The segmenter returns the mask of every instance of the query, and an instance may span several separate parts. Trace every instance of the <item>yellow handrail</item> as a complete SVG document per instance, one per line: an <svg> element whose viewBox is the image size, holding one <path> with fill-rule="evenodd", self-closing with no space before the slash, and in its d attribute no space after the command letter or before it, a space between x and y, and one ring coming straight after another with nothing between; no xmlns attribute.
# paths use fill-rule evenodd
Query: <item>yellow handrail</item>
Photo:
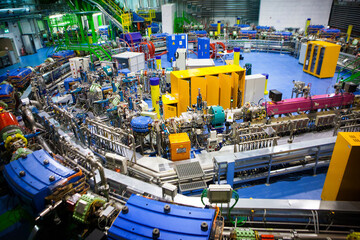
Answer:
<svg viewBox="0 0 360 240"><path fill-rule="evenodd" d="M102 0L104 4L105 4L110 7L114 10L116 15L121 19L122 27L123 25L124 31L130 32L129 31L129 29L131 25L132 21L132 17L131 12L127 12L127 13L122 10L113 0Z"/></svg>

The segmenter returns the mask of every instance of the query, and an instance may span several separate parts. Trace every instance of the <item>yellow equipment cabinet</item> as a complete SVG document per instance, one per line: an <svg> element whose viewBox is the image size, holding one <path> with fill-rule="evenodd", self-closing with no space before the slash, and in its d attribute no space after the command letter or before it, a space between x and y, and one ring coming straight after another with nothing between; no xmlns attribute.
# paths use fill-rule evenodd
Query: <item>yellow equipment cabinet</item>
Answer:
<svg viewBox="0 0 360 240"><path fill-rule="evenodd" d="M207 104L208 106L212 106L215 105L215 106L219 105L219 98L220 90L219 92L220 86L220 82L218 77L214 76L208 76L206 77L207 83Z"/></svg>
<svg viewBox="0 0 360 240"><path fill-rule="evenodd" d="M191 145L189 137L186 133L178 133L176 134L170 134L169 136L170 148L171 160L174 161L178 161L183 160L190 159L190 153Z"/></svg>
<svg viewBox="0 0 360 240"><path fill-rule="evenodd" d="M164 118L166 119L170 118L178 116L177 115L177 109L178 101L173 95L169 94L164 94L166 95L162 95L163 106L164 110Z"/></svg>
<svg viewBox="0 0 360 240"><path fill-rule="evenodd" d="M191 99L191 105L196 104L197 102L197 98L199 94L199 88L202 98L203 101L207 101L207 80L203 77L192 77L191 80L191 89L190 93Z"/></svg>
<svg viewBox="0 0 360 240"><path fill-rule="evenodd" d="M231 108L231 100L233 100L233 107L241 106L243 103L245 84L245 70L239 66L233 65L225 65L223 66L211 67L178 71L174 71L170 73L171 87L171 94L178 100L177 111L177 116L178 116L187 111L187 107L196 102L196 98L198 95L198 89L200 89L203 99L208 101L208 106L216 105L220 104L225 109ZM241 99L237 97L241 95Z"/></svg>
<svg viewBox="0 0 360 240"><path fill-rule="evenodd" d="M326 177L321 197L323 200L334 201L336 200L341 201L360 201L360 176L359 172L360 166L360 132L340 132L337 137L329 168Z"/></svg>
<svg viewBox="0 0 360 240"><path fill-rule="evenodd" d="M336 69L337 61L339 56L340 50L340 45L322 41L309 41L306 52L304 65L303 67L303 71L319 78L329 78L334 76Z"/></svg>

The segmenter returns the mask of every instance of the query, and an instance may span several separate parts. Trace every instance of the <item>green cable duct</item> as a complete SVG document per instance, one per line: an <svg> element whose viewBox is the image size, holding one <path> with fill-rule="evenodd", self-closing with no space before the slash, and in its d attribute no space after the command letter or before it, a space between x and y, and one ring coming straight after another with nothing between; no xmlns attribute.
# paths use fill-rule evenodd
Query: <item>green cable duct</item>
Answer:
<svg viewBox="0 0 360 240"><path fill-rule="evenodd" d="M237 203L239 199L239 194L235 191L233 190L232 194L235 194L235 202L229 209L228 216L229 222L230 220L232 224L235 225L235 222L237 226L241 226L245 224L247 218L245 217L240 217L236 222L232 219L231 214L232 209L234 208ZM204 206L206 205L203 200L204 197L207 197L207 189L204 189L202 192L201 197L201 201Z"/></svg>

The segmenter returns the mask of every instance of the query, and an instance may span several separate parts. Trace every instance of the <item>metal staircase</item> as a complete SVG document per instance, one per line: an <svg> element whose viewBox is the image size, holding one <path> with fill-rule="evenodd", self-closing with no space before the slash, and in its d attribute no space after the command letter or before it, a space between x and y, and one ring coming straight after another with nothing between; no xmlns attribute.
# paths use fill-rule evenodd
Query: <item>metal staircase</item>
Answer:
<svg viewBox="0 0 360 240"><path fill-rule="evenodd" d="M125 33L129 32L131 24L131 19L132 15L130 11L126 12L123 8L121 8L112 0L100 0L96 1L92 0L84 0L90 3L92 5L97 7L106 17L110 19L112 23Z"/></svg>
<svg viewBox="0 0 360 240"><path fill-rule="evenodd" d="M127 12L113 0L75 0L74 2L71 0L67 0L69 5L73 11L73 14L66 14L58 19L52 19L48 18L49 27L50 27L52 35L54 41L55 51L66 50L87 51L94 55L101 61L112 61L112 54L117 54L112 50L112 46L98 36L95 30L92 16L94 9L99 9L113 24L115 26L125 33L130 31L132 15L131 12ZM85 32L81 19L81 15L84 15L88 18L89 26L92 36ZM97 44L100 39L101 45Z"/></svg>
<svg viewBox="0 0 360 240"><path fill-rule="evenodd" d="M111 61L111 46L104 41L103 41L102 46L96 43L92 43L92 40L88 38L87 33L84 32L81 24L78 20L78 16L74 14L66 14L58 18L48 18L48 24L51 31L54 44L55 48L55 52L63 50L88 51L96 56L102 61ZM56 29L58 33L54 33ZM62 32L62 34L59 33Z"/></svg>
<svg viewBox="0 0 360 240"><path fill-rule="evenodd" d="M108 51L106 51L103 47L95 45L82 45L73 44L69 45L61 45L57 47L56 51L65 50L72 50L83 51L87 51L93 54L99 58L99 60L104 61L111 61L112 59L112 58Z"/></svg>

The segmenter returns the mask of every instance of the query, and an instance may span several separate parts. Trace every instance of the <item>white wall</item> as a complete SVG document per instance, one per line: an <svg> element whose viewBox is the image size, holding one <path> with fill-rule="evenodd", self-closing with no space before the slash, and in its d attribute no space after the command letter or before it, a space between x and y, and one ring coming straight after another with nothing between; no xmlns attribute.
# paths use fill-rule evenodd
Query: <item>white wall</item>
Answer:
<svg viewBox="0 0 360 240"><path fill-rule="evenodd" d="M9 33L5 34L0 34L0 37L4 37L11 38L14 40L15 46L19 56L21 56L21 53L20 53L22 46L22 44L20 30L19 30L17 22L16 21L14 22L8 22L9 28Z"/></svg>
<svg viewBox="0 0 360 240"><path fill-rule="evenodd" d="M36 19L23 19L20 21L22 33L25 34L32 34L36 50L37 50L43 47L41 43L41 39L40 32L39 28L38 28Z"/></svg>
<svg viewBox="0 0 360 240"><path fill-rule="evenodd" d="M311 18L311 24L320 24L326 26L328 23L332 4L332 0L261 0L259 18L259 25L264 26L272 26L279 30L283 30L287 27L298 27L304 30L307 17L308 18Z"/></svg>

